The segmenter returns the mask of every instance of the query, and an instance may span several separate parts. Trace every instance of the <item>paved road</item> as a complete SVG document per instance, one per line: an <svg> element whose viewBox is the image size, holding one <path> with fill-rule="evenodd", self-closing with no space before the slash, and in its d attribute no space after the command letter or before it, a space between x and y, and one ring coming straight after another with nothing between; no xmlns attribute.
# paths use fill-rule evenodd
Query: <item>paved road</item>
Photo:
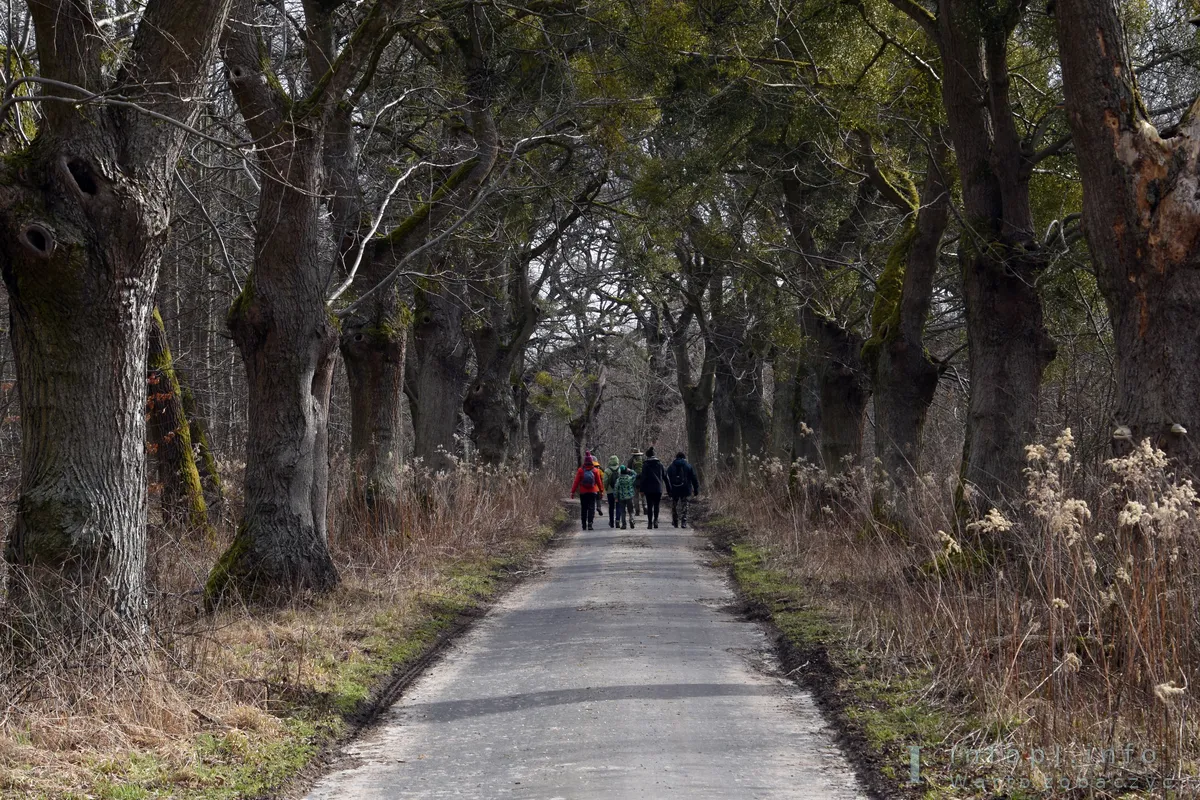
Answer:
<svg viewBox="0 0 1200 800"><path fill-rule="evenodd" d="M562 798L569 800L644 798L853 798L863 794L810 697L780 677L767 640L758 627L721 609L734 598L722 574L706 565L700 539L684 530L610 530L605 520L603 529L575 535L548 557L546 572L515 589L415 683L373 732L347 749L347 767L324 778L310 798Z"/></svg>

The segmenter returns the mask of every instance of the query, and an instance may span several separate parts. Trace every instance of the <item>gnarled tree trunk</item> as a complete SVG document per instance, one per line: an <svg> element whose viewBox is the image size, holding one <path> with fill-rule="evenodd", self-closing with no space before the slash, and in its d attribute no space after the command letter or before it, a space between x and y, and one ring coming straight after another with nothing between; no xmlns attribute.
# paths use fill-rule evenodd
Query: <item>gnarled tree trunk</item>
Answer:
<svg viewBox="0 0 1200 800"><path fill-rule="evenodd" d="M1045 265L1034 237L1029 185L1033 162L1022 144L1008 96L1009 84L1007 57L1008 37L1021 12L1015 5L996 12L993 20L970 0L943 2L935 28L944 66L942 93L962 187L963 205L970 230L965 231L960 249L969 348L970 391L962 481L975 509L1020 495L1024 482L1025 448L1034 438L1042 375L1056 352L1045 326L1035 279Z"/></svg>
<svg viewBox="0 0 1200 800"><path fill-rule="evenodd" d="M22 431L21 477L16 522L4 553L10 565L9 599L26 613L46 612L61 622L92 621L79 627L95 634L94 624L140 631L146 606L143 575L146 555L145 425L147 330L172 204L172 174L186 138L183 130L128 107L46 101L33 146L6 160L0 182L0 266L10 299L12 338L19 387ZM110 48L87 3L30 3L41 77L73 85L92 97L114 94L189 125L199 109L191 100L201 90L228 8L228 0L149 0L120 70L114 77L104 63Z"/></svg>
<svg viewBox="0 0 1200 800"><path fill-rule="evenodd" d="M358 491L370 508L393 502L399 494L400 449L402 445L401 399L404 388L404 370L407 340L407 329L401 317L397 291L389 290L366 310L343 321L340 348L349 383L351 406L351 466Z"/></svg>
<svg viewBox="0 0 1200 800"><path fill-rule="evenodd" d="M206 587L206 600L211 606L231 591L250 600L285 599L302 590L325 591L339 580L328 549L326 516L328 491L327 434L328 399L337 334L325 303L332 265L322 255L321 193L324 188L324 124L328 117L317 109L303 121L290 118L291 104L261 58L253 25L253 3L245 0L224 41L224 57L230 85L250 131L264 144L257 152L263 179L256 221L255 259L247 284L229 311L228 324L244 361L249 392L249 415L243 516L232 543L213 569Z"/></svg>
<svg viewBox="0 0 1200 800"><path fill-rule="evenodd" d="M1195 366L1200 347L1200 209L1196 204L1200 182L1200 108L1194 103L1172 135L1163 138L1153 126L1140 95L1116 4L1091 0L1062 0L1056 10L1066 106L1083 182L1085 228L1100 287L1108 304L1117 353L1116 443L1121 451L1146 439L1195 471L1200 455L1193 438L1200 435L1200 371Z"/></svg>

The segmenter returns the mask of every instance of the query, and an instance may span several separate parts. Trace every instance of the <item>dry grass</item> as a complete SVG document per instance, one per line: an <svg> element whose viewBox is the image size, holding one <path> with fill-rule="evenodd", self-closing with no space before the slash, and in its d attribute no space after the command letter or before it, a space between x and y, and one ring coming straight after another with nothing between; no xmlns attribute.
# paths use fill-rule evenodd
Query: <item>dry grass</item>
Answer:
<svg viewBox="0 0 1200 800"><path fill-rule="evenodd" d="M938 718L936 735L891 730L874 738L892 750L885 754L900 775L908 775L908 744L935 745L946 770L1002 784L1010 792L1023 781L1032 790L1078 785L1086 777L1097 796L1110 796L1115 776L1145 790L1147 780L1185 780L1200 773L1200 731L1191 712L1200 659L1200 504L1189 482L1177 479L1163 455L1147 445L1090 470L1076 467L1069 430L1051 444L1029 448L1027 495L1006 518L995 511L956 534L950 481L928 477L903 501L887 497L883 482L860 469L833 480L816 470L789 471L778 463L756 464L748 482L716 492L714 508L745 523L752 543L841 623L842 647L857 654L874 679L920 685L919 698ZM996 783L942 788L953 793L989 795ZM1054 754L1058 763L1038 763L1037 753ZM879 519L908 519L902 530ZM1107 778L1106 787L1096 792L1097 778Z"/></svg>
<svg viewBox="0 0 1200 800"><path fill-rule="evenodd" d="M43 646L34 658L14 649L10 635L0 645L0 797L105 797L239 797L268 791L304 765L323 741L343 730L348 716L394 666L416 657L450 619L497 590L496 571L532 557L557 509L557 495L538 477L480 472L463 465L441 476L405 469L399 514L371 516L355 503L341 504L329 540L343 583L330 595L304 598L288 608L260 611L232 607L212 616L201 613L201 587L223 544L160 529L153 530L148 571L153 599L149 646L128 653L112 644L40 630Z"/></svg>

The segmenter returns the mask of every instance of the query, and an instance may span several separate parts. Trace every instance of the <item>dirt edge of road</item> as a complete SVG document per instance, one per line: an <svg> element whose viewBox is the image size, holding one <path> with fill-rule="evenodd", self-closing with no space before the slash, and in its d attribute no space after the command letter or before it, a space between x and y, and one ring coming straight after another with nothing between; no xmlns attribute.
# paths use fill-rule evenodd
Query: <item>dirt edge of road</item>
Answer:
<svg viewBox="0 0 1200 800"><path fill-rule="evenodd" d="M795 684L810 692L834 731L836 741L852 767L862 787L871 797L883 799L916 796L905 783L886 774L889 770L881 752L872 744L864 727L851 718L851 711L860 703L854 694L839 685L844 672L831 657L830 649L838 645L820 631L814 635L788 636L777 623L776 612L761 596L757 596L742 580L734 560L735 546L743 541L744 535L735 521L704 516L697 520L699 531L709 547L719 555L718 567L727 570L738 600L738 606L731 610L742 618L763 626L772 642L785 676Z"/></svg>
<svg viewBox="0 0 1200 800"><path fill-rule="evenodd" d="M414 658L396 666L391 674L377 684L367 698L346 718L347 726L339 735L322 743L321 749L289 781L282 791L263 796L260 800L304 797L321 778L348 762L342 751L346 745L362 736L381 720L384 713L398 701L412 684L444 655L448 647L469 631L477 621L483 618L513 590L531 576L537 574L548 555L566 542L577 524L569 513L558 519L539 547L520 562L507 564L489 576L497 582L497 589L489 597L462 611Z"/></svg>

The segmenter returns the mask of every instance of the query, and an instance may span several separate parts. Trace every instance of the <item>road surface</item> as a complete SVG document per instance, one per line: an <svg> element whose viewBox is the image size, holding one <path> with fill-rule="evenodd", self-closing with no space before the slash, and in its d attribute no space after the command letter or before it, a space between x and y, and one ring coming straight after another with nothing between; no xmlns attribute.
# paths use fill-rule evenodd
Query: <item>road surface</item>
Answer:
<svg viewBox="0 0 1200 800"><path fill-rule="evenodd" d="M567 800L659 798L851 798L865 796L810 696L781 677L768 640L758 626L722 609L735 600L723 573L709 566L699 536L674 528L611 530L606 521L593 532L578 532L548 556L545 571L513 590L425 673L367 736L347 747L341 767L316 785L310 798L563 798Z"/></svg>

